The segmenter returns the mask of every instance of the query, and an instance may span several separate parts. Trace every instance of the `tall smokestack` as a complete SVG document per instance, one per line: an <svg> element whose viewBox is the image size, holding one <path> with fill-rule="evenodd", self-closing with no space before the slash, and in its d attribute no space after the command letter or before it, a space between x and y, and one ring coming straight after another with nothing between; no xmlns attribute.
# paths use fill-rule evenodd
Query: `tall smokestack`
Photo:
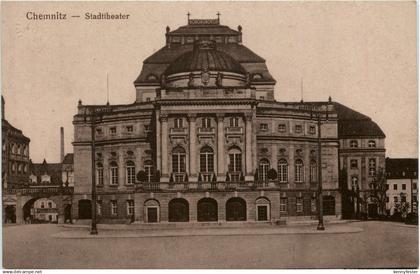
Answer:
<svg viewBox="0 0 420 274"><path fill-rule="evenodd" d="M64 128L62 127L60 127L60 159L62 163L64 159L64 152L65 154L64 149Z"/></svg>

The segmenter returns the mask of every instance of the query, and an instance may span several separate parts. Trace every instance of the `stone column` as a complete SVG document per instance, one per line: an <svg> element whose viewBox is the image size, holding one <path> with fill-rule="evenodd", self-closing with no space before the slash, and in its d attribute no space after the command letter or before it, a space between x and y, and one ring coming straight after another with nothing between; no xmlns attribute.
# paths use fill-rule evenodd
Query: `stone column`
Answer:
<svg viewBox="0 0 420 274"><path fill-rule="evenodd" d="M252 116L253 118L252 113L247 113L245 116L245 155L246 159L245 164L245 172L246 170L245 180L253 180L253 172L252 151Z"/></svg>
<svg viewBox="0 0 420 274"><path fill-rule="evenodd" d="M225 176L225 159L226 155L224 145L225 140L224 131L224 114L217 114L217 180L219 181L223 181L226 179Z"/></svg>
<svg viewBox="0 0 420 274"><path fill-rule="evenodd" d="M160 117L161 129L161 149L160 147L161 155L161 182L165 182L169 181L168 168L168 143L167 145L168 137L168 132L167 115L163 114L162 113Z"/></svg>
<svg viewBox="0 0 420 274"><path fill-rule="evenodd" d="M196 140L197 136L196 135L196 115L194 114L190 114L188 115L189 125L189 176L189 180L193 182L197 181L197 169L196 165L197 161L197 157L196 146L197 148Z"/></svg>

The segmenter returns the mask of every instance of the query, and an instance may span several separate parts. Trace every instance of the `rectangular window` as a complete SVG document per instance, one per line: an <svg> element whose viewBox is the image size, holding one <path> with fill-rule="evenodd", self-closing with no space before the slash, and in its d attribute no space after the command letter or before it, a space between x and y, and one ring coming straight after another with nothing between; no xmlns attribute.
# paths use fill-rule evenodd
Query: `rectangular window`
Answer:
<svg viewBox="0 0 420 274"><path fill-rule="evenodd" d="M127 215L130 216L134 215L134 200L127 200Z"/></svg>
<svg viewBox="0 0 420 274"><path fill-rule="evenodd" d="M284 213L287 212L287 198L281 198L280 201L280 212Z"/></svg>
<svg viewBox="0 0 420 274"><path fill-rule="evenodd" d="M413 189L416 190L417 188L417 184L415 183L413 183Z"/></svg>
<svg viewBox="0 0 420 274"><path fill-rule="evenodd" d="M211 126L211 118L207 117L206 117L202 119L202 128L210 128Z"/></svg>
<svg viewBox="0 0 420 274"><path fill-rule="evenodd" d="M101 216L102 214L102 200L97 200L97 204L96 202L97 208L97 212L96 212L98 216Z"/></svg>
<svg viewBox="0 0 420 274"><path fill-rule="evenodd" d="M317 182L318 175L317 172L317 165L314 161L314 163L311 163L310 168L310 182L315 183L313 182Z"/></svg>
<svg viewBox="0 0 420 274"><path fill-rule="evenodd" d="M350 143L350 147L353 148L357 148L358 147L358 143L357 140L351 140Z"/></svg>
<svg viewBox="0 0 420 274"><path fill-rule="evenodd" d="M98 135L102 135L103 133L103 132L102 128L96 128L96 134Z"/></svg>
<svg viewBox="0 0 420 274"><path fill-rule="evenodd" d="M368 143L368 147L371 148L375 148L376 146L376 142L373 140L369 140Z"/></svg>
<svg viewBox="0 0 420 274"><path fill-rule="evenodd" d="M104 183L103 168L101 167L99 168L97 168L97 185L103 185Z"/></svg>
<svg viewBox="0 0 420 274"><path fill-rule="evenodd" d="M52 208L52 203L50 202L48 202L48 208Z"/></svg>
<svg viewBox="0 0 420 274"><path fill-rule="evenodd" d="M398 189L398 185L396 184L394 184L393 187L394 190L397 190Z"/></svg>
<svg viewBox="0 0 420 274"><path fill-rule="evenodd" d="M376 159L374 158L370 158L369 161L369 175L371 176L375 176L376 174Z"/></svg>
<svg viewBox="0 0 420 274"><path fill-rule="evenodd" d="M229 154L230 163L229 164L229 171L232 172L238 172L242 171L242 163L241 154L237 153L231 153L233 154Z"/></svg>
<svg viewBox="0 0 420 274"><path fill-rule="evenodd" d="M351 159L350 162L350 168L353 169L357 169L358 167L358 160L356 159Z"/></svg>
<svg viewBox="0 0 420 274"><path fill-rule="evenodd" d="M127 184L134 184L135 182L135 176L136 178L135 171L135 166L127 166L126 169L126 179Z"/></svg>
<svg viewBox="0 0 420 274"><path fill-rule="evenodd" d="M295 125L295 133L302 133L302 125Z"/></svg>
<svg viewBox="0 0 420 274"><path fill-rule="evenodd" d="M177 128L183 128L183 119L181 118L175 118L174 121L174 127Z"/></svg>
<svg viewBox="0 0 420 274"><path fill-rule="evenodd" d="M110 134L116 134L116 127L111 127L109 130Z"/></svg>
<svg viewBox="0 0 420 274"><path fill-rule="evenodd" d="M303 198L299 197L297 198L296 199L296 212L299 213L303 213Z"/></svg>
<svg viewBox="0 0 420 274"><path fill-rule="evenodd" d="M132 133L133 131L133 126L129 125L131 126L127 126L126 129L127 132Z"/></svg>
<svg viewBox="0 0 420 274"><path fill-rule="evenodd" d="M406 190L406 184L402 184L402 190Z"/></svg>
<svg viewBox="0 0 420 274"><path fill-rule="evenodd" d="M394 202L397 203L398 201L398 196L394 196Z"/></svg>
<svg viewBox="0 0 420 274"><path fill-rule="evenodd" d="M113 200L110 202L111 206L111 215L117 215L117 201L115 200Z"/></svg>
<svg viewBox="0 0 420 274"><path fill-rule="evenodd" d="M316 129L314 125L310 125L309 128L309 133L311 134L315 134L316 133Z"/></svg>
<svg viewBox="0 0 420 274"><path fill-rule="evenodd" d="M286 125L284 124L279 124L278 127L278 131L281 133L285 133L286 131Z"/></svg>
<svg viewBox="0 0 420 274"><path fill-rule="evenodd" d="M111 166L111 180L110 184L113 185L118 185L118 167L113 166L112 168Z"/></svg>
<svg viewBox="0 0 420 274"><path fill-rule="evenodd" d="M263 131L267 131L268 129L268 124L264 123L260 124L260 130Z"/></svg>
<svg viewBox="0 0 420 274"><path fill-rule="evenodd" d="M311 212L313 212L313 213L317 211L317 202L316 198L311 198Z"/></svg>
<svg viewBox="0 0 420 274"><path fill-rule="evenodd" d="M230 127L239 127L239 118L237 117L231 117L230 120Z"/></svg>

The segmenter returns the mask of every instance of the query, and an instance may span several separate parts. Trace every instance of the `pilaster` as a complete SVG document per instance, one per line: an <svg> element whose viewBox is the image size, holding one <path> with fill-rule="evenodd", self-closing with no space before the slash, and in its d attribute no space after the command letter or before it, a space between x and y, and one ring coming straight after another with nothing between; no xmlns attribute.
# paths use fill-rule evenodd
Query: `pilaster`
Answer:
<svg viewBox="0 0 420 274"><path fill-rule="evenodd" d="M197 181L197 169L196 165L197 161L197 155L196 151L197 145L196 141L197 137L196 130L196 115L194 114L190 114L188 115L189 127L189 177L189 181L193 182Z"/></svg>
<svg viewBox="0 0 420 274"><path fill-rule="evenodd" d="M161 181L164 182L169 181L168 168L168 130L167 115L162 113L161 113L160 117L161 131L161 146L160 150L161 156Z"/></svg>
<svg viewBox="0 0 420 274"><path fill-rule="evenodd" d="M217 123L217 176L217 180L220 181L224 181L225 179L225 149L224 145L225 147L224 141L225 143L224 130L224 114L220 114L222 113L216 115Z"/></svg>

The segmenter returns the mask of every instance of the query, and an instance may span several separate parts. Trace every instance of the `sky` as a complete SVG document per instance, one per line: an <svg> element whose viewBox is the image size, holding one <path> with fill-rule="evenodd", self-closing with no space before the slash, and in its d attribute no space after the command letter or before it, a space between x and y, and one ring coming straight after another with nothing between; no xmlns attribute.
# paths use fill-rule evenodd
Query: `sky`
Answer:
<svg viewBox="0 0 420 274"><path fill-rule="evenodd" d="M133 83L141 70L143 60L164 46L166 25L173 30L187 23L187 12L191 12L191 18L216 18L216 13L221 12L221 23L235 29L241 24L243 35L243 44L265 59L270 72L276 80L275 97L277 101L300 101L302 96L301 85L303 81L303 101L316 101L332 99L367 115L380 125L386 135L386 157L417 157L418 149L416 46L416 9L414 1L408 2L151 2L2 2L1 73L1 90L6 102L6 119L30 138L30 155L33 162L58 162L60 158L60 126L65 127L65 153L72 152L73 130L72 119L76 112L79 98L86 104L105 104L107 99L106 75L109 75L109 96L111 104L133 103L135 99L135 89ZM49 13L61 12L82 17L59 21L45 21L27 20L26 12ZM89 21L83 19L85 12L104 12L129 14L129 20L109 21Z"/></svg>

